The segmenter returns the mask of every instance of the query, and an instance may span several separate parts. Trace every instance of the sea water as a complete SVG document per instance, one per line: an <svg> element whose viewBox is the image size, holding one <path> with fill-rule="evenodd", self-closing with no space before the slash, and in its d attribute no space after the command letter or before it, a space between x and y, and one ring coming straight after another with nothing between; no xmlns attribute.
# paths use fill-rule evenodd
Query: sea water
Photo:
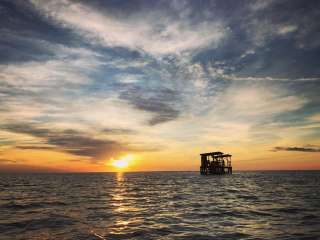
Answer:
<svg viewBox="0 0 320 240"><path fill-rule="evenodd" d="M15 239L143 239L320 239L320 172L313 171L285 172L236 172L232 175L218 176L200 176L198 172L176 172L68 174L0 174L0 239L8 240Z"/></svg>

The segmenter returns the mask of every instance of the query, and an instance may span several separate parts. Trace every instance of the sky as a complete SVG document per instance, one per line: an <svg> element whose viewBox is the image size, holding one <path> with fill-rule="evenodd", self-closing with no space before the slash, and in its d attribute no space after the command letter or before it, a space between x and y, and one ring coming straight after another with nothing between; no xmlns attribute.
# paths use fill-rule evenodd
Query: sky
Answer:
<svg viewBox="0 0 320 240"><path fill-rule="evenodd" d="M129 164L125 171L199 170L201 152L222 151L233 155L233 169L246 170L320 169L320 23L320 2L311 0L215 1L146 1L102 1L38 0L22 1L0 0L0 171L116 171L113 161L126 159Z"/></svg>

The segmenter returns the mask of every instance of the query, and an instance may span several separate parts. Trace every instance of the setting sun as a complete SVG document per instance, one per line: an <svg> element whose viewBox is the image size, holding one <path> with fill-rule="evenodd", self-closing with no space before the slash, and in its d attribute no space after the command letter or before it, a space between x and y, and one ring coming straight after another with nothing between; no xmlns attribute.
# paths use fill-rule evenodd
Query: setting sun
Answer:
<svg viewBox="0 0 320 240"><path fill-rule="evenodd" d="M132 155L128 155L126 156L125 156L121 158L116 160L112 160L111 163L112 166L118 169L123 169L129 167L130 163L134 158Z"/></svg>
<svg viewBox="0 0 320 240"><path fill-rule="evenodd" d="M114 160L112 164L114 167L120 168L124 168L128 166L129 165L128 161L124 160Z"/></svg>

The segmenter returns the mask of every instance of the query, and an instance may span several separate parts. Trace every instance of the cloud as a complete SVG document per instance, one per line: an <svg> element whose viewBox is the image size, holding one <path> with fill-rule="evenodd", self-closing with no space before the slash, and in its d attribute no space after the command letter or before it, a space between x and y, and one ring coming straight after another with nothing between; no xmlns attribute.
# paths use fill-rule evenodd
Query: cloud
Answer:
<svg viewBox="0 0 320 240"><path fill-rule="evenodd" d="M301 147L285 147L277 146L272 149L272 151L276 152L281 151L286 151L303 152L311 152L315 153L316 152L320 152L320 147L318 146Z"/></svg>
<svg viewBox="0 0 320 240"><path fill-rule="evenodd" d="M120 94L120 98L127 100L130 104L134 105L137 109L153 113L154 115L148 122L151 126L176 119L179 115L179 110L176 110L174 106L175 103L178 99L178 93L172 90L167 88L157 89L149 89L137 87L133 87L124 91Z"/></svg>
<svg viewBox="0 0 320 240"><path fill-rule="evenodd" d="M0 29L0 33L2 37L2 40L0 46L0 63L16 63L30 61L41 61L46 60L56 55L50 46L50 42L44 40L29 36L23 35L12 30L4 29Z"/></svg>
<svg viewBox="0 0 320 240"><path fill-rule="evenodd" d="M313 115L312 115L307 118L308 121L315 122L320 122L320 113L318 113Z"/></svg>
<svg viewBox="0 0 320 240"><path fill-rule="evenodd" d="M51 47L52 45L59 44L71 47L77 40L78 47L81 43L80 39L71 34L71 32L52 24L44 18L34 8L29 1L1 1L0 8L2 19L0 33L1 37L0 42L0 63L6 64L9 63L21 63L29 61L42 61L47 60L55 56L55 52Z"/></svg>
<svg viewBox="0 0 320 240"><path fill-rule="evenodd" d="M228 75L221 75L222 78L230 80L241 81L319 81L320 79L320 77L313 77L295 78L290 78L272 77L268 76L262 77L244 76Z"/></svg>
<svg viewBox="0 0 320 240"><path fill-rule="evenodd" d="M254 118L258 117L259 118L261 117L270 119L273 116L296 110L302 108L308 101L307 99L293 95L288 90L281 88L277 86L271 86L267 84L239 84L235 83L231 85L226 91L220 95L219 99L223 100L223 104L220 105L217 110L223 112L224 111L228 112L235 117Z"/></svg>
<svg viewBox="0 0 320 240"><path fill-rule="evenodd" d="M291 120L286 116L298 115L297 111L303 111L303 108L309 103L309 99L297 95L279 84L262 83L242 82L230 82L232 83L223 84L214 88L202 97L198 96L198 102L191 100L190 105L193 105L190 113L183 112L181 117L177 120L179 127L175 126L182 136L189 135L185 138L195 142L205 142L209 145L229 145L234 144L238 145L250 143L255 145L269 143L286 137L286 132L284 132L284 126L293 126ZM270 129L268 126L273 123L282 123L283 125ZM287 134L295 137L296 131ZM299 135L303 131L298 131Z"/></svg>
<svg viewBox="0 0 320 240"><path fill-rule="evenodd" d="M217 65L212 64L206 69L208 69L208 73L210 78L216 79L220 79L234 81L250 81L252 82L259 81L263 82L264 81L291 82L306 82L319 81L320 79L320 73L319 76L305 77L279 77L275 75L271 76L266 75L266 74L257 73L257 69L255 69L256 75L251 75L247 73L241 73L241 71L237 73L234 73L234 67L223 64ZM248 51L241 55L239 59L244 58L255 53L254 51L250 50L248 50ZM248 67L252 69L253 66ZM280 76L283 74L279 74ZM256 60L259 61L259 59ZM253 65L255 64L254 62ZM263 73L263 69L262 72Z"/></svg>
<svg viewBox="0 0 320 240"><path fill-rule="evenodd" d="M6 65L0 65L0 77L2 82L8 83L11 85L27 88L48 87L60 86L67 83L74 84L88 84L91 80L88 74L94 72L102 63L98 60L99 54L84 48L68 48L60 45L50 46L55 49L57 56L53 59L42 61L30 61L25 63Z"/></svg>
<svg viewBox="0 0 320 240"><path fill-rule="evenodd" d="M25 145L17 145L19 146L15 146L15 148L25 150L55 150L55 147L53 146L41 146Z"/></svg>
<svg viewBox="0 0 320 240"><path fill-rule="evenodd" d="M0 125L0 130L10 132L8 133L22 134L31 137L25 140L16 140L15 143L10 145L16 148L23 150L41 150L62 151L76 156L83 157L80 161L84 160L85 161L89 160L94 163L116 157L127 152L151 152L158 151L163 147L161 146L155 147L146 143L141 143L138 141L133 141L133 142L118 140L111 136L123 136L137 134L136 131L129 129L118 129L106 128L101 131L94 132L69 129L56 129L52 124L50 129L39 124L31 123L15 122L17 123L4 124Z"/></svg>
<svg viewBox="0 0 320 240"><path fill-rule="evenodd" d="M137 131L130 129L125 129L109 128L105 128L100 131L109 135L128 135L137 134Z"/></svg>
<svg viewBox="0 0 320 240"><path fill-rule="evenodd" d="M257 1L250 2L249 7L251 10L256 11L260 11L265 9L271 6L275 1L273 0L255 0Z"/></svg>
<svg viewBox="0 0 320 240"><path fill-rule="evenodd" d="M243 53L240 57L240 58L244 58L250 55L256 54L254 53L256 52L252 49L248 49L250 50L246 50L245 53Z"/></svg>
<svg viewBox="0 0 320 240"><path fill-rule="evenodd" d="M73 130L54 130L37 126L33 124L25 123L14 123L12 124L1 125L1 129L7 131L16 133L29 135L38 139L39 144L25 145L17 145L17 148L22 149L50 150L63 151L76 155L86 157L90 157L93 162L98 161L102 159L107 159L126 151L132 150L126 143L122 143L114 140L104 139L100 139L89 136L85 133Z"/></svg>
<svg viewBox="0 0 320 240"><path fill-rule="evenodd" d="M156 56L160 56L168 54L180 54L184 52L209 47L214 48L224 38L227 32L222 23L216 22L201 21L196 23L190 22L188 18L181 14L179 19L175 14L170 15L160 11L154 10L141 12L134 15L118 16L113 15L109 12L104 12L84 4L77 2L66 1L62 4L55 1L47 1L45 2L33 0L33 5L51 19L53 19L64 27L68 27L73 29L80 34L91 41L99 42L108 47L122 47L147 53Z"/></svg>
<svg viewBox="0 0 320 240"><path fill-rule="evenodd" d="M319 26L314 21L319 15L318 9L319 7L319 2L307 2L309 3L298 1L294 2L290 1L282 1L282 2L271 0L254 1L243 6L249 11L245 11L246 17L237 19L247 34L248 39L257 47L268 47L270 42L277 40L286 40L286 44L291 44L295 45L295 48L310 49L319 47L319 41L316 40L319 38Z"/></svg>
<svg viewBox="0 0 320 240"><path fill-rule="evenodd" d="M12 164L17 163L17 160L13 160L4 158L0 158L0 165L6 163L4 164L9 164L7 163Z"/></svg>
<svg viewBox="0 0 320 240"><path fill-rule="evenodd" d="M278 28L278 34L283 35L284 35L297 31L298 27L295 25L285 25Z"/></svg>
<svg viewBox="0 0 320 240"><path fill-rule="evenodd" d="M126 84L131 83L136 83L140 81L140 80L144 78L144 75L140 74L130 74L126 73L124 74L118 74L116 78L119 82Z"/></svg>

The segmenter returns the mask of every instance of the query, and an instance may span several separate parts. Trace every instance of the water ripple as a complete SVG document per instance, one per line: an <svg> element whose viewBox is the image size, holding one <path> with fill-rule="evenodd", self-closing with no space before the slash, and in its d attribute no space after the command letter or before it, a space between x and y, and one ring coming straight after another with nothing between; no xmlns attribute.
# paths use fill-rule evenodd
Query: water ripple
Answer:
<svg viewBox="0 0 320 240"><path fill-rule="evenodd" d="M11 175L5 174L0 175L0 239L90 239L94 240L113 239L320 239L320 172L246 172L236 173L230 176L201 176L197 173L188 172L164 173L90 174L38 174L34 175L22 174Z"/></svg>

